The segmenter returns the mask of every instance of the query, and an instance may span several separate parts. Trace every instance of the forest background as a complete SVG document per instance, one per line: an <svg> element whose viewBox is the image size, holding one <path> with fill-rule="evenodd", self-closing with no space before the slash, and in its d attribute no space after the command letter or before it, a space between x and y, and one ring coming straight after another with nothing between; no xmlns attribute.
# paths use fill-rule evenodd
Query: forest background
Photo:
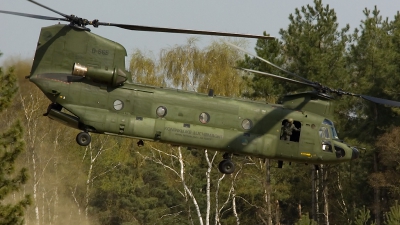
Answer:
<svg viewBox="0 0 400 225"><path fill-rule="evenodd" d="M64 126L43 116L49 102L41 91L23 77L30 73L31 60L8 58L0 71L1 85L0 103L2 132L0 139L0 223L9 224L264 224L400 224L400 207L397 201L400 196L400 130L399 109L374 104L358 98L342 96L335 106L335 122L340 137L353 146L365 149L358 161L333 165L321 165L318 171L311 165L286 163L282 169L276 168L276 161L235 155L236 171L230 175L220 174L217 167L223 156L219 153L207 150L193 150L150 142L139 148L136 144L137 140L93 134L92 143L85 148L72 143L78 131ZM349 26L338 28L335 11L320 1L315 0L313 4L297 9L289 17L290 25L280 31L280 40L258 40L255 49L257 55L310 80L317 81L330 87L399 101L400 67L400 14L395 15L392 19L380 17L378 8L364 10L365 18L357 29L351 31ZM275 103L283 93L302 91L300 87L267 78L246 75L232 67L239 66L286 76L282 72L219 41L201 49L196 46L196 39L191 37L186 44L162 50L158 58L137 50L131 57L129 70L135 82L207 93L211 87L217 95L245 98ZM241 40L230 40L241 46L246 46Z"/></svg>

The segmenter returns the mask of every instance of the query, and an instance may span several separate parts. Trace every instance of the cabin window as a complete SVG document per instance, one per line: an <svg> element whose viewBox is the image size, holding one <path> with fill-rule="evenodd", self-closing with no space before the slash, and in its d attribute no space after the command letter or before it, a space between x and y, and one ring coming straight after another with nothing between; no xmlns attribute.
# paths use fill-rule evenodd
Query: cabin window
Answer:
<svg viewBox="0 0 400 225"><path fill-rule="evenodd" d="M204 124L208 123L210 119L210 115L208 113L204 112L202 112L199 116L199 121L203 124Z"/></svg>
<svg viewBox="0 0 400 225"><path fill-rule="evenodd" d="M250 119L246 119L242 121L242 128L246 130L250 130L251 129L253 125L251 120Z"/></svg>
<svg viewBox="0 0 400 225"><path fill-rule="evenodd" d="M163 106L160 106L156 109L156 113L158 117L164 117L167 113L167 108Z"/></svg>
<svg viewBox="0 0 400 225"><path fill-rule="evenodd" d="M123 103L122 101L117 99L117 100L114 101L113 105L114 109L118 111L123 109L124 104Z"/></svg>
<svg viewBox="0 0 400 225"><path fill-rule="evenodd" d="M281 125L280 140L296 142L299 142L300 138L301 127L301 123L300 121L296 121L292 119L286 119L282 121Z"/></svg>

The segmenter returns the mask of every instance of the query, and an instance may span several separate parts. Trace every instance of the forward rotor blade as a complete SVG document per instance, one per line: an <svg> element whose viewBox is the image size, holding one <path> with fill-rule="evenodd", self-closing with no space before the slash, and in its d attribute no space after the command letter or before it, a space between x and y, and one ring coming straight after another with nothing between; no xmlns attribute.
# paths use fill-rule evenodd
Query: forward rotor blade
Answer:
<svg viewBox="0 0 400 225"><path fill-rule="evenodd" d="M69 19L70 17L70 16L57 11L48 7L37 2L32 0L28 0L28 1L33 3L44 8L60 15L64 17Z"/></svg>
<svg viewBox="0 0 400 225"><path fill-rule="evenodd" d="M46 16L36 15L32 14L22 13L7 11L0 10L0 13L15 15L20 16L32 18L47 20L53 20L64 21L68 21L67 19L63 18L50 17Z"/></svg>
<svg viewBox="0 0 400 225"><path fill-rule="evenodd" d="M269 36L253 35L249 34L229 33L225 32L207 31L197 30L181 29L171 28L155 27L147 26L135 25L121 24L111 23L99 22L96 24L100 25L109 26L113 26L129 30L144 31L156 32L173 33L195 34L204 35L222 36L235 37L255 38L266 39L274 39L274 37Z"/></svg>
<svg viewBox="0 0 400 225"><path fill-rule="evenodd" d="M287 73L288 74L296 77L308 83L312 84L315 83L302 77L289 71L282 68L256 55L249 52L244 49L237 46L231 43L227 42L224 42L231 46L241 51L245 52L245 53L257 58L258 59L282 71Z"/></svg>
<svg viewBox="0 0 400 225"><path fill-rule="evenodd" d="M391 106L396 107L400 107L400 102L384 99L370 96L363 95L359 95L361 98L371 101L375 103Z"/></svg>
<svg viewBox="0 0 400 225"><path fill-rule="evenodd" d="M295 80L288 78L284 77L269 73L258 71L250 69L240 68L236 68L245 71L262 75L270 77L279 79L293 83L298 84L309 86L315 88L321 88L318 85L304 82Z"/></svg>

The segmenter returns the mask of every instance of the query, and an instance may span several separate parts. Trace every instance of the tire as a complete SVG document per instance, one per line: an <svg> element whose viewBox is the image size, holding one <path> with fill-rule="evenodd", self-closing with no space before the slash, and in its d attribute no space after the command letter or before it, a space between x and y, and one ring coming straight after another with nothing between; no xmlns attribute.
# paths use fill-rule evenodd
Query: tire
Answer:
<svg viewBox="0 0 400 225"><path fill-rule="evenodd" d="M219 163L219 169L221 173L226 174L231 174L235 171L235 167L234 163L230 160L226 159L224 160Z"/></svg>
<svg viewBox="0 0 400 225"><path fill-rule="evenodd" d="M77 135L76 139L77 143L81 146L86 146L90 144L91 140L91 136L86 132L81 132Z"/></svg>

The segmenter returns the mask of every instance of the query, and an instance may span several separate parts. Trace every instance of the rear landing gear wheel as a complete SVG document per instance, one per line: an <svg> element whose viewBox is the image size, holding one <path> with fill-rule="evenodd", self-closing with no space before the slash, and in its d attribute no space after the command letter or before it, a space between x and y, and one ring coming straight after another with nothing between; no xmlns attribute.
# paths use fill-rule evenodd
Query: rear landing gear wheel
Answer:
<svg viewBox="0 0 400 225"><path fill-rule="evenodd" d="M144 141L140 139L137 143L137 146L140 147L144 146Z"/></svg>
<svg viewBox="0 0 400 225"><path fill-rule="evenodd" d="M90 144L91 140L91 136L86 132L81 132L77 135L76 139L77 143L81 146L86 146Z"/></svg>
<svg viewBox="0 0 400 225"><path fill-rule="evenodd" d="M233 162L229 159L225 159L219 163L219 171L224 174L232 174L234 172L235 168L235 166Z"/></svg>

